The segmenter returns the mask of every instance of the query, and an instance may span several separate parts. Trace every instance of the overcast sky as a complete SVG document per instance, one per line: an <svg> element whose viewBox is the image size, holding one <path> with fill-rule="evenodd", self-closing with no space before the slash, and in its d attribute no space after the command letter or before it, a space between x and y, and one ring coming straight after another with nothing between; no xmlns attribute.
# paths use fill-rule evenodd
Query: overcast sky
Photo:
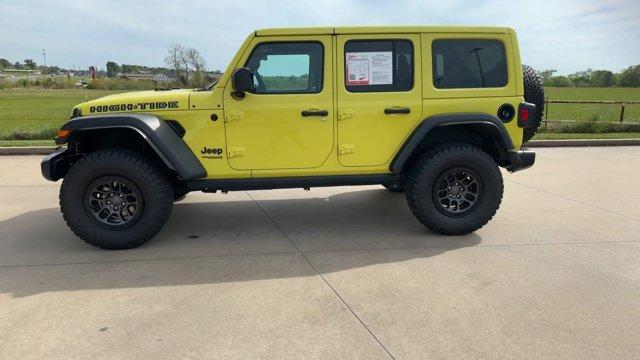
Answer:
<svg viewBox="0 0 640 360"><path fill-rule="evenodd" d="M42 0L0 0L0 56L13 62L32 57L38 64L42 63L42 48L46 49L48 65L86 68L91 64L103 69L108 59L120 63L162 66L167 46L174 41L199 49L204 56L210 69L224 69L246 35L254 29L268 27L363 25L480 25L513 26L518 33L523 61L539 69L553 68L565 74L588 68L618 71L633 64L640 64L640 0L528 0L524 1L472 0L426 0L420 1L398 0L279 0L269 1L225 0L149 1L121 0L101 1L79 0L48 1Z"/></svg>

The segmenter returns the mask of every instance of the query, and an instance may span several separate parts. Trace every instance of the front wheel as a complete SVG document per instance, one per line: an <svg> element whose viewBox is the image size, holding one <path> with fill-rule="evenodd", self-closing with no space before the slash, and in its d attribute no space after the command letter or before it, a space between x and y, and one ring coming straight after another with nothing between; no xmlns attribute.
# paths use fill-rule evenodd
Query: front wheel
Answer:
<svg viewBox="0 0 640 360"><path fill-rule="evenodd" d="M435 232L448 235L460 235L470 233L484 226L495 214L500 205L503 193L503 181L501 173L495 162L488 154L473 146L464 144L454 144L426 154L419 158L411 171L407 184L407 201L411 211L418 220L424 225Z"/></svg>
<svg viewBox="0 0 640 360"><path fill-rule="evenodd" d="M73 165L63 181L60 193L60 204L63 217L73 232L84 241L96 247L112 250L133 248L147 241L160 231L171 213L174 196L172 187L164 172L140 154L125 149L108 149L97 151L86 156Z"/></svg>

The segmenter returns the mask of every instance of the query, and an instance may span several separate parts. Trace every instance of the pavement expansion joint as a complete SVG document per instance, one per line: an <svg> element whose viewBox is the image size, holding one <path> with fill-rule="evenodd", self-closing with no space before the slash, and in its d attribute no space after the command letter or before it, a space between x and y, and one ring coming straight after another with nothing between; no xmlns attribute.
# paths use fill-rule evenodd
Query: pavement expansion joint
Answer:
<svg viewBox="0 0 640 360"><path fill-rule="evenodd" d="M390 358L395 360L395 358L387 348L365 323L355 312L352 308L326 278L296 245L284 230L269 214L263 206L259 204L259 202L254 199L249 192L245 192L247 195L263 213L267 218L289 242L311 267L322 280L351 313L372 337Z"/></svg>

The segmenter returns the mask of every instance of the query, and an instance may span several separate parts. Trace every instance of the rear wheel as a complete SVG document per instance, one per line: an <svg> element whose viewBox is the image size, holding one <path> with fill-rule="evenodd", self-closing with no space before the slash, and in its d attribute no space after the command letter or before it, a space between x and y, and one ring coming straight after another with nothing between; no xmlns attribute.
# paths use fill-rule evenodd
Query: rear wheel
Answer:
<svg viewBox="0 0 640 360"><path fill-rule="evenodd" d="M105 249L126 249L135 247L147 241L159 232L169 217L173 202L173 190L164 172L138 153L122 149L108 149L94 152L79 160L70 170L63 181L60 194L60 205L64 219L75 234L89 244Z"/></svg>
<svg viewBox="0 0 640 360"><path fill-rule="evenodd" d="M488 154L473 146L464 144L453 144L423 155L415 164L407 182L407 202L414 216L424 225L435 232L448 235L458 235L470 233L482 227L493 217L500 205L503 192L503 181L502 176L495 162Z"/></svg>

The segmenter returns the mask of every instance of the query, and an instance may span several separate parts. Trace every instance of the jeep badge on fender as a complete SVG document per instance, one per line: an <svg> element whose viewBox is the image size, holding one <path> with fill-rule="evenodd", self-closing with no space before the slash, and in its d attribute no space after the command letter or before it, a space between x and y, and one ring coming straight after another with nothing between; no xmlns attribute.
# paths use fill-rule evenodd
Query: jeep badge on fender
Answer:
<svg viewBox="0 0 640 360"><path fill-rule="evenodd" d="M85 242L104 249L131 249L151 239L166 223L175 201L191 191L218 192L283 188L353 185L381 185L393 192L406 192L407 205L417 220L437 234L464 235L485 226L497 212L503 196L503 177L500 166L512 172L533 166L536 153L521 146L536 134L544 109L544 91L540 77L532 68L522 64L515 30L503 27L413 27L348 27L265 29L252 32L219 81L210 88L122 93L84 102L73 108L71 119L58 131L57 144L63 146L41 162L42 176L51 181L63 179L60 191L61 210L70 229Z"/></svg>
<svg viewBox="0 0 640 360"><path fill-rule="evenodd" d="M222 154L223 151L222 148L209 148L205 147L201 150L201 154L211 154L218 155Z"/></svg>
<svg viewBox="0 0 640 360"><path fill-rule="evenodd" d="M223 148L210 148L204 147L200 152L202 156L200 157L207 159L222 159Z"/></svg>

